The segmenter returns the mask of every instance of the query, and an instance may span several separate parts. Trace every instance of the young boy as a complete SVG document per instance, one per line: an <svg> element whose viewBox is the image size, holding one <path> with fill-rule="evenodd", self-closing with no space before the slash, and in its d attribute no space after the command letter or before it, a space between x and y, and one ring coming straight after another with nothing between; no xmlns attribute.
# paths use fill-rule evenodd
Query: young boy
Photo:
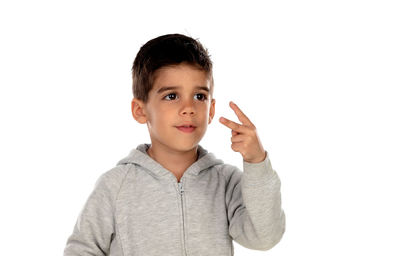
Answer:
<svg viewBox="0 0 400 256"><path fill-rule="evenodd" d="M234 255L233 240L245 247L256 250L268 250L279 242L285 230L285 214L281 208L280 179L273 169L268 155L261 144L254 125L232 101L230 105L242 124L221 118L219 122L232 130L231 147L235 152L240 152L243 158L243 171L218 159L199 144L215 114L215 101L213 93L212 63L207 52L197 40L181 34L168 34L153 39L142 46L133 63L133 86L132 115L137 122L147 125L152 144L140 144L110 170L101 175L80 213L72 234L68 239L63 256L82 255L143 256L177 255L188 256L215 256Z"/></svg>

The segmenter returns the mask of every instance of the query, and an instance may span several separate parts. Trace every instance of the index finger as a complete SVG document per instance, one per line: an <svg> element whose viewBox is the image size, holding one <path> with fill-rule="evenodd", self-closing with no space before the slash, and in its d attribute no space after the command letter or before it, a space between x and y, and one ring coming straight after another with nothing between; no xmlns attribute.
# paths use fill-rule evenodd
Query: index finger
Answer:
<svg viewBox="0 0 400 256"><path fill-rule="evenodd" d="M242 125L230 120L223 117L219 117L221 118L219 119L222 124L236 132L242 133L246 132L246 130L245 126Z"/></svg>
<svg viewBox="0 0 400 256"><path fill-rule="evenodd" d="M254 125L249 119L240 109L236 104L231 101L230 100L230 105L231 107L234 111L240 121L245 125L254 126Z"/></svg>

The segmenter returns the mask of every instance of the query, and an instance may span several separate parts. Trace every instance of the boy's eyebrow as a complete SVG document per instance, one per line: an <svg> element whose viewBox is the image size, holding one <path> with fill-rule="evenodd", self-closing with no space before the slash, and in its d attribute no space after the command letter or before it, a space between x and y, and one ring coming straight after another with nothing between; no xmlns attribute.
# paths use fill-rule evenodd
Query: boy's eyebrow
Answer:
<svg viewBox="0 0 400 256"><path fill-rule="evenodd" d="M165 91L179 89L180 87L175 86L172 86L168 87L160 87L162 88L158 89L157 94L159 94ZM210 91L208 87L202 86L198 86L194 88L199 89L200 89L204 90L208 92Z"/></svg>

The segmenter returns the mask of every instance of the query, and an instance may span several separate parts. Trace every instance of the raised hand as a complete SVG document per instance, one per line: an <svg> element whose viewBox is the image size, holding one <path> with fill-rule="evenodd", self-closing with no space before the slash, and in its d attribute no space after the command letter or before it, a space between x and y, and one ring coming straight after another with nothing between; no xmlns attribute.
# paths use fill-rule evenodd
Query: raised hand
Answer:
<svg viewBox="0 0 400 256"><path fill-rule="evenodd" d="M236 152L240 152L242 156L244 161L251 163L258 163L264 161L266 157L266 152L263 147L257 133L255 125L251 122L245 114L240 110L238 106L231 101L230 106L234 111L238 118L242 124L239 124L223 117L220 117L219 121L226 126L232 130L232 134L231 141L232 143L231 148Z"/></svg>

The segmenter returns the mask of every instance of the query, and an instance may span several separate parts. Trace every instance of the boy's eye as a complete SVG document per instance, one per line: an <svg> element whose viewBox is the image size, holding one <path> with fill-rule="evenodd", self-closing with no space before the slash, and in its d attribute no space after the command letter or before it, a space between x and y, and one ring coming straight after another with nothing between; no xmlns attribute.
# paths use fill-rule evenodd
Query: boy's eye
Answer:
<svg viewBox="0 0 400 256"><path fill-rule="evenodd" d="M201 95L202 96L200 100L203 101L207 99L207 96L205 94L199 93L195 95Z"/></svg>
<svg viewBox="0 0 400 256"><path fill-rule="evenodd" d="M175 93L171 93L167 95L164 97L164 99L169 97L169 96L174 95L175 97L172 97L175 98L176 96L177 95ZM171 98L170 98L170 99L171 99Z"/></svg>

